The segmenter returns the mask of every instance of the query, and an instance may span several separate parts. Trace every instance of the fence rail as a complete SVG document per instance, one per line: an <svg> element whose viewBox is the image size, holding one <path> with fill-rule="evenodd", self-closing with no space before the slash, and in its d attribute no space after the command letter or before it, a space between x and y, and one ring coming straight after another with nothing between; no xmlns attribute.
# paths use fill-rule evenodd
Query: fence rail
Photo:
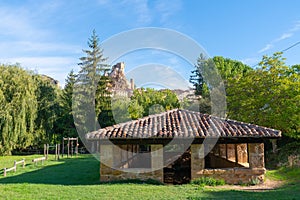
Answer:
<svg viewBox="0 0 300 200"><path fill-rule="evenodd" d="M37 164L40 160L43 166L43 163L46 159L46 157L39 157L41 158L36 158L31 161L35 164Z"/></svg>
<svg viewBox="0 0 300 200"><path fill-rule="evenodd" d="M25 168L25 159L20 160L22 161L14 161L14 166L10 168L4 168L3 171L4 171L3 174L4 178L7 174L7 172L13 171L16 172L17 170L17 166L18 164L22 164L22 167Z"/></svg>

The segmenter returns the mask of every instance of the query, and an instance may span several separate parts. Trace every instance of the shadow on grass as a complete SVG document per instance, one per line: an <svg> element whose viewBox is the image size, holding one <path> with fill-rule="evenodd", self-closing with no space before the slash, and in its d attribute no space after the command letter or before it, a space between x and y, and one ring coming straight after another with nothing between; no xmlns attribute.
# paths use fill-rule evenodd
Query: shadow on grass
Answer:
<svg viewBox="0 0 300 200"><path fill-rule="evenodd" d="M4 178L0 178L0 184L19 183L49 184L66 185L88 185L99 184L99 161L91 156L86 156L78 158L63 159L54 164L50 163L50 165L46 166L34 166L31 164L27 166L21 174L11 175ZM53 162L55 161L48 161Z"/></svg>
<svg viewBox="0 0 300 200"><path fill-rule="evenodd" d="M0 184L30 183L37 184L42 184L65 185L96 185L129 184L144 184L161 185L161 183L157 181L150 179L144 181L136 179L115 181L103 183L99 182L99 161L92 156L82 156L84 157L77 158L63 159L59 161L51 161L50 165L46 166L41 166L41 164L35 166L32 164L27 165L26 167L21 173L13 175L13 174L7 177L0 178Z"/></svg>

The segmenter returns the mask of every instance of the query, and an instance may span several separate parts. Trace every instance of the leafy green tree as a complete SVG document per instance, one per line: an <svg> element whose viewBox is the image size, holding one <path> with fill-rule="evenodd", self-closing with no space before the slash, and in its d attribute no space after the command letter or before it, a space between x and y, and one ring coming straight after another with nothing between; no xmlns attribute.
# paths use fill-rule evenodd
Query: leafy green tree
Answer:
<svg viewBox="0 0 300 200"><path fill-rule="evenodd" d="M226 90L228 80L235 77L239 77L243 76L253 69L239 61L226 58L220 56L216 56L212 58L207 58L200 54L194 69L190 77L190 81L194 87L195 93L198 97L198 100L194 100L187 103L185 107L189 109L206 113L223 116L225 112L223 103L221 103L225 101L225 96L222 92L223 85ZM213 98L210 97L213 96ZM211 109L214 108L214 110Z"/></svg>
<svg viewBox="0 0 300 200"><path fill-rule="evenodd" d="M220 56L216 56L212 58L205 58L201 53L197 61L197 64L190 77L190 82L193 84L195 92L196 95L200 95L204 97L208 97L210 88L209 84L213 84L211 83L207 83L204 77L210 77L214 76L215 71L214 69L215 67L216 71L221 77L226 87L228 79L230 79L236 77L244 76L246 74L250 71L252 71L252 68L246 65L239 61L234 60Z"/></svg>
<svg viewBox="0 0 300 200"><path fill-rule="evenodd" d="M282 130L283 134L291 137L300 138L299 132L300 130L300 83L299 66L286 66L284 57L282 59L282 53L278 52L271 56L264 56L259 65L259 68L248 73L242 77L237 77L229 80L227 92L228 110L228 117L247 122L275 128L276 129Z"/></svg>
<svg viewBox="0 0 300 200"><path fill-rule="evenodd" d="M36 94L38 108L37 111L37 117L35 121L36 130L35 131L38 136L36 143L38 144L47 143L52 143L57 142L58 130L57 124L57 120L59 119L61 108L59 104L59 97L61 92L58 86L54 85L47 77L40 75L34 75L37 87Z"/></svg>
<svg viewBox="0 0 300 200"><path fill-rule="evenodd" d="M37 114L37 109L38 105L36 97L36 93L37 87L34 80L32 72L21 69L20 66L14 65L0 65L0 155L4 155L11 154L11 151L15 149L23 149L29 146L34 144L34 142L39 136L34 132L35 125L35 121Z"/></svg>
<svg viewBox="0 0 300 200"><path fill-rule="evenodd" d="M179 108L180 104L178 99L175 93L174 94L171 90L165 89L167 90L156 90L149 88L146 89L142 88L141 89L137 89L133 91L133 96L131 97L131 101L129 107L129 112L132 118L134 119L138 118L142 116L148 116L149 114L153 114L160 113L166 110L170 110L175 108Z"/></svg>
<svg viewBox="0 0 300 200"><path fill-rule="evenodd" d="M131 117L129 113L135 113L137 112L133 111L138 109L138 104L137 107L134 107L132 103L132 107L129 109L130 102L130 98L126 97L116 97L111 101L112 105L112 108L113 116L115 123L119 123L126 122L131 120ZM140 112L141 114L134 118L139 118L140 115L142 118L142 113L144 112ZM130 110L130 109L134 109L134 110ZM136 114L132 114L134 115Z"/></svg>
<svg viewBox="0 0 300 200"><path fill-rule="evenodd" d="M246 65L239 61L230 59L229 58L225 58L221 56L216 56L212 58L212 59L222 79L225 83L226 86L226 84L228 79L243 76L249 72L253 70L250 66Z"/></svg>

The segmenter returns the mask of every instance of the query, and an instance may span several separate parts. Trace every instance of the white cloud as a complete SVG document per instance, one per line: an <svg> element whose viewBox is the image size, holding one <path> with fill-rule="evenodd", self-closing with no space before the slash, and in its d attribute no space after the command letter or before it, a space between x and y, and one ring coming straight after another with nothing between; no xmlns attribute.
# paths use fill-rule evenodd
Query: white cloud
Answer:
<svg viewBox="0 0 300 200"><path fill-rule="evenodd" d="M284 40L293 36L293 33L285 33L283 34L278 38L274 40L274 42L278 42Z"/></svg>
<svg viewBox="0 0 300 200"><path fill-rule="evenodd" d="M33 25L30 15L27 10L20 8L21 9L16 8L12 9L13 8L0 8L0 35L8 37L12 37L15 39L33 39L37 40L43 38L49 37L49 32L45 30L41 29L38 28Z"/></svg>
<svg viewBox="0 0 300 200"><path fill-rule="evenodd" d="M175 0L171 3L168 1L158 1L156 5L155 4L155 9L156 9L160 16L160 21L163 23L168 22L166 21L170 19L169 18L179 10L181 9L182 5L181 1L179 0Z"/></svg>
<svg viewBox="0 0 300 200"><path fill-rule="evenodd" d="M161 23L167 23L172 15L176 13L177 11L181 9L182 5L181 0L176 0L171 3L165 0L163 1L135 0L125 0L116 2L109 0L98 0L98 4L103 7L109 10L113 17L119 17L123 20L129 16L132 16L137 23L130 22L131 24L142 25L148 25L157 20Z"/></svg>
<svg viewBox="0 0 300 200"><path fill-rule="evenodd" d="M293 35L294 37L294 33L298 31L299 29L300 31L300 21L297 21L293 27L291 29L284 33L279 37L275 39L268 44L263 48L258 51L258 53L262 53L274 47L276 43L280 42L281 41L285 40L292 37Z"/></svg>
<svg viewBox="0 0 300 200"><path fill-rule="evenodd" d="M271 44L267 44L266 46L258 51L258 53L262 53L272 48L274 46Z"/></svg>
<svg viewBox="0 0 300 200"><path fill-rule="evenodd" d="M289 30L291 31L289 32L295 32L299 30L300 28L300 19L298 22L297 20L293 28Z"/></svg>

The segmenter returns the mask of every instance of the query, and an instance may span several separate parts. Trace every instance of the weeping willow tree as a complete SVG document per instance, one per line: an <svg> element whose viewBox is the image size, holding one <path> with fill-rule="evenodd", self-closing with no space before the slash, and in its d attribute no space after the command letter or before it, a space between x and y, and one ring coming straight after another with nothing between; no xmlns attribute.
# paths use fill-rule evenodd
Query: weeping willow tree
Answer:
<svg viewBox="0 0 300 200"><path fill-rule="evenodd" d="M36 138L34 144L38 145L44 143L54 143L59 141L59 122L58 120L61 116L61 107L59 104L59 98L61 90L56 86L52 83L48 76L41 75L34 75L35 80L37 88L36 90L37 106L37 117L35 121L35 132ZM63 125L68 126L67 123Z"/></svg>
<svg viewBox="0 0 300 200"><path fill-rule="evenodd" d="M37 87L34 79L31 72L21 69L18 65L10 66L4 65L0 65L0 155L6 155L11 154L11 150L25 148L32 144L36 138L34 131L35 125L35 121L37 114L37 103L36 94Z"/></svg>

